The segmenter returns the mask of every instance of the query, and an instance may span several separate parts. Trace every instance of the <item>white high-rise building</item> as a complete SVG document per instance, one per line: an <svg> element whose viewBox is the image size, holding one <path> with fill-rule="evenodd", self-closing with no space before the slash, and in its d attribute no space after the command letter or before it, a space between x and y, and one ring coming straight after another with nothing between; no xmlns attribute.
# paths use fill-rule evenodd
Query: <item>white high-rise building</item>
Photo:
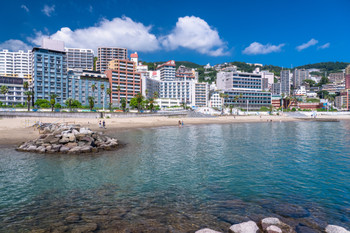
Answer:
<svg viewBox="0 0 350 233"><path fill-rule="evenodd" d="M290 70L282 70L280 76L281 87L280 90L281 94L284 94L288 96L290 95L290 89L291 85L290 78L291 75Z"/></svg>
<svg viewBox="0 0 350 233"><path fill-rule="evenodd" d="M295 89L299 88L302 84L304 80L309 78L309 71L304 69L295 69L293 72L293 85Z"/></svg>
<svg viewBox="0 0 350 233"><path fill-rule="evenodd" d="M94 56L93 50L91 49L70 48L65 48L64 50L65 50L67 58L67 68L69 69L73 69L80 68L86 70L93 70Z"/></svg>
<svg viewBox="0 0 350 233"><path fill-rule="evenodd" d="M32 60L31 58L32 54L31 50L26 51L20 50L15 52L11 52L7 50L4 50L0 51L0 75L5 76L19 77L23 77L29 79L31 78L32 69Z"/></svg>

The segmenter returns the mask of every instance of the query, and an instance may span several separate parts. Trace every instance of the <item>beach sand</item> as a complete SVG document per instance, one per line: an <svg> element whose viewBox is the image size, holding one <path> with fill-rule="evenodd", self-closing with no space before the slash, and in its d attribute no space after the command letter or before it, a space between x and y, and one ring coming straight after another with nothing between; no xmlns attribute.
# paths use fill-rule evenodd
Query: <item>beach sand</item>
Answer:
<svg viewBox="0 0 350 233"><path fill-rule="evenodd" d="M28 117L4 118L0 118L0 145L16 145L26 141L34 139L38 137L39 133L35 128L31 127L34 123L39 121L43 123L72 123L81 125L97 131L105 131L106 134L112 133L118 130L126 130L138 128L160 127L169 126L178 126L178 120L184 121L184 125L209 124L247 123L250 122L272 122L277 122L300 121L300 119L298 119L286 116L225 116L206 118L169 117L156 116L154 117L139 117L117 118L105 119L107 129L103 129L99 128L98 123L102 119L90 118L50 118ZM346 116L320 116L317 118L335 118L341 120L350 120L350 115Z"/></svg>

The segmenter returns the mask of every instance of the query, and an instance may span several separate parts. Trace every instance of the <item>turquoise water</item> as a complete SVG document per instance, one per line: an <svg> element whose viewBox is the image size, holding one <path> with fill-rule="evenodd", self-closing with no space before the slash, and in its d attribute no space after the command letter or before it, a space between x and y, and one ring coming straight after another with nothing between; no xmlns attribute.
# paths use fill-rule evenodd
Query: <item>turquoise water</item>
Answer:
<svg viewBox="0 0 350 233"><path fill-rule="evenodd" d="M13 232L43 229L49 231L64 229L68 231L91 222L96 223L95 232L114 228L117 232L127 229L135 233L148 228L152 232L192 232L204 227L227 231L229 225L251 219L256 221L267 216L277 216L293 226L300 232L301 227L313 228L316 232L327 224L335 224L350 228L350 122L297 122L281 123L253 123L218 125L208 125L146 129L114 133L125 145L118 150L94 155L69 156L65 155L46 155L16 152L13 148L0 147L0 232ZM73 223L66 216L79 216Z"/></svg>

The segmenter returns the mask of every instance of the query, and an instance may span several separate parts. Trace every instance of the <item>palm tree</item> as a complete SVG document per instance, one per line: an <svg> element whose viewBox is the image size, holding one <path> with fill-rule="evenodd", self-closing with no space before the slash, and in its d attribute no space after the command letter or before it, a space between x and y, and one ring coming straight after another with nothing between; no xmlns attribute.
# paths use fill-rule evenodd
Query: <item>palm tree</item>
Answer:
<svg viewBox="0 0 350 233"><path fill-rule="evenodd" d="M124 98L122 98L121 101L120 101L123 112L125 112L126 108L126 99Z"/></svg>
<svg viewBox="0 0 350 233"><path fill-rule="evenodd" d="M110 101L109 102L109 109L111 113L112 110L112 101L111 92L112 94L111 88L107 88L106 92L109 97Z"/></svg>
<svg viewBox="0 0 350 233"><path fill-rule="evenodd" d="M146 98L148 97L148 93L149 93L148 89L145 90Z"/></svg>
<svg viewBox="0 0 350 233"><path fill-rule="evenodd" d="M5 99L6 97L7 92L8 94L8 87L6 86L1 86L0 91L3 96L4 94Z"/></svg>
<svg viewBox="0 0 350 233"><path fill-rule="evenodd" d="M73 100L72 98L68 98L65 103L67 106L68 104L69 110L70 111L72 111L71 108Z"/></svg>
<svg viewBox="0 0 350 233"><path fill-rule="evenodd" d="M92 110L94 107L94 100L95 98L93 96L89 96L88 99L90 109L92 112Z"/></svg>
<svg viewBox="0 0 350 233"><path fill-rule="evenodd" d="M96 85L94 84L92 84L91 87L93 94L95 90L96 89Z"/></svg>
<svg viewBox="0 0 350 233"><path fill-rule="evenodd" d="M121 102L120 97L120 90L121 88L118 84L117 88L118 96L118 107L119 107Z"/></svg>
<svg viewBox="0 0 350 233"><path fill-rule="evenodd" d="M150 98L149 101L149 108L152 113L154 106L154 98Z"/></svg>
<svg viewBox="0 0 350 233"><path fill-rule="evenodd" d="M105 87L104 84L101 84L100 87L102 91L103 97L102 96L103 100L103 113L105 111L104 106L105 106L104 102L105 96L105 92L104 91Z"/></svg>
<svg viewBox="0 0 350 233"><path fill-rule="evenodd" d="M50 97L50 102L52 110L53 113L55 102L56 104L56 100L55 99L59 96L55 94L51 94Z"/></svg>
<svg viewBox="0 0 350 233"><path fill-rule="evenodd" d="M26 80L23 84L23 87L26 91L29 87L29 85L27 81Z"/></svg>
<svg viewBox="0 0 350 233"><path fill-rule="evenodd" d="M140 112L142 107L142 103L144 99L144 96L142 96L142 93L138 92L140 93L137 93L135 97L136 97L137 103L138 112Z"/></svg>
<svg viewBox="0 0 350 233"><path fill-rule="evenodd" d="M33 94L33 92L29 91L24 92L25 95L27 95L27 103L28 111L30 111L30 104L31 98Z"/></svg>
<svg viewBox="0 0 350 233"><path fill-rule="evenodd" d="M226 97L227 99L229 95L228 94L220 93L220 96L222 100L222 114L224 110L224 100Z"/></svg>
<svg viewBox="0 0 350 233"><path fill-rule="evenodd" d="M153 94L153 98L156 99L158 99L159 95L157 91L156 90Z"/></svg>

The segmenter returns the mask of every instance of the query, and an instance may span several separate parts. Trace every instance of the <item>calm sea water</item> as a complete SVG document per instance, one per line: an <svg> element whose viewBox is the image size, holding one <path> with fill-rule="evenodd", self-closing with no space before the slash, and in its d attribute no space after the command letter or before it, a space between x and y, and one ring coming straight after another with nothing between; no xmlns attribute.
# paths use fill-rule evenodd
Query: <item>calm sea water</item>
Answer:
<svg viewBox="0 0 350 233"><path fill-rule="evenodd" d="M5 147L0 148L0 232L23 232L42 229L48 231L69 231L93 223L90 230L101 231L108 229L137 232L147 229L151 232L190 232L205 227L226 231L230 225L250 219L257 221L263 217L277 216L295 227L297 231L312 227L316 232L328 224L335 224L350 228L350 122L299 122L281 123L274 122L216 125L208 125L146 129L114 133L125 145L120 150L91 155L70 156L66 155L46 155L16 152L13 148Z"/></svg>

